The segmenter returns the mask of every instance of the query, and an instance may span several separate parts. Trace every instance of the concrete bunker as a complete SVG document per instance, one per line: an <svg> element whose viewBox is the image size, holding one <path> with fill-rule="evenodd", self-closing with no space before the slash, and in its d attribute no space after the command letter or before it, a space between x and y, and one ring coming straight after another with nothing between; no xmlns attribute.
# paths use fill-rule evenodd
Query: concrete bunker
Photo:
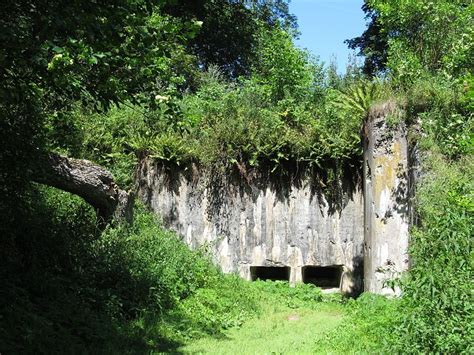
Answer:
<svg viewBox="0 0 474 355"><path fill-rule="evenodd" d="M225 273L238 273L243 279L285 280L291 283L306 282L324 288L339 289L346 294L356 295L363 290L381 294L399 294L386 285L386 281L408 269L409 224L413 212L410 203L418 168L410 165L417 161L416 151L408 146L407 129L403 121L396 127L387 124L388 115L399 114L394 102L387 102L372 108L364 128L364 153L362 166L344 165L340 174L331 187L324 182L325 171L289 171L288 177L281 176L276 179L257 173L251 178L240 173L219 174L196 165L191 168L176 167L150 158L142 161L137 172L138 194L141 200L163 219L165 226L177 232L189 247L196 249L206 244L212 257ZM409 153L414 155L409 161ZM286 168L293 169L290 163Z"/></svg>
<svg viewBox="0 0 474 355"><path fill-rule="evenodd" d="M313 284L318 287L325 289L334 288L339 288L341 284L341 280L343 271L343 265L318 266L308 265L302 267L302 279L303 283L309 283Z"/></svg>
<svg viewBox="0 0 474 355"><path fill-rule="evenodd" d="M252 281L261 280L266 281L264 280L279 281L290 281L290 276L291 268L287 266L250 266L250 273Z"/></svg>

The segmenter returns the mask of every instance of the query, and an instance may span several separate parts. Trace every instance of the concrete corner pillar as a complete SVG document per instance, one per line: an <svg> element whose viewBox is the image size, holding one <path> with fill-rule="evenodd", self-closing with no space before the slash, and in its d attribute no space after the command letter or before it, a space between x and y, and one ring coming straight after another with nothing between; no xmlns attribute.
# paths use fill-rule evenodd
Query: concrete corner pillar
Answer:
<svg viewBox="0 0 474 355"><path fill-rule="evenodd" d="M400 290L388 281L398 278L402 272L408 269L409 218L408 199L408 145L405 124L396 118L397 108L394 103L389 102L373 108L366 123L364 131L365 138L364 147L364 228L364 290L373 293L388 295L398 295Z"/></svg>

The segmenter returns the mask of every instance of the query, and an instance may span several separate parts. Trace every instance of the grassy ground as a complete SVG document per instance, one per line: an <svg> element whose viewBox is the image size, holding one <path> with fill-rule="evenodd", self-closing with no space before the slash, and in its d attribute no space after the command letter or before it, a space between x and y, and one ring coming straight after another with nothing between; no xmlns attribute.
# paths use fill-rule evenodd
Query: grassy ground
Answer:
<svg viewBox="0 0 474 355"><path fill-rule="evenodd" d="M245 323L242 327L229 330L222 339L204 338L194 342L180 349L185 353L198 354L314 354L315 345L328 332L340 324L342 320L342 311L339 305L331 304L325 304L317 309L307 309L303 308L293 309L269 309L260 317ZM327 353L327 349L319 348L320 353Z"/></svg>
<svg viewBox="0 0 474 355"><path fill-rule="evenodd" d="M334 329L342 323L344 312L344 306L338 302L325 302L317 289L311 290L305 289L289 289L287 285L282 285L270 283L262 283L259 288L262 311L259 316L246 322L239 328L233 328L226 331L219 337L207 337L195 340L180 348L179 352L187 354L311 354L332 352L326 345L318 346L318 341L322 344L329 344L323 341L327 333Z"/></svg>

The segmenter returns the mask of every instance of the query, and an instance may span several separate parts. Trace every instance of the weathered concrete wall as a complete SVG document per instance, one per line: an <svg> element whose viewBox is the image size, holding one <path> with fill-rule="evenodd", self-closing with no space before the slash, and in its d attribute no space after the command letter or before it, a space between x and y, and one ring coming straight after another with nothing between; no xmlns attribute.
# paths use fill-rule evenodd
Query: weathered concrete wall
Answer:
<svg viewBox="0 0 474 355"><path fill-rule="evenodd" d="M403 123L394 123L389 126L387 122L397 114L397 109L393 103L387 103L373 108L365 128L364 165L365 224L364 265L364 287L365 291L381 294L398 294L400 289L393 289L385 282L397 277L408 268L409 263L407 251L409 240L409 190L407 129Z"/></svg>
<svg viewBox="0 0 474 355"><path fill-rule="evenodd" d="M168 171L159 163L149 160L142 163L139 175L139 196L157 214L162 217L165 225L179 233L187 244L194 248L207 244L215 260L224 272L235 272L247 279L251 278L249 266L291 266L290 282L301 282L301 268L306 265L343 265L341 288L344 293L358 293L362 287L364 220L364 209L362 187L348 181L342 181L336 202L325 196L312 185L310 177L291 183L274 184L258 181L249 184L236 178L217 178L201 172Z"/></svg>

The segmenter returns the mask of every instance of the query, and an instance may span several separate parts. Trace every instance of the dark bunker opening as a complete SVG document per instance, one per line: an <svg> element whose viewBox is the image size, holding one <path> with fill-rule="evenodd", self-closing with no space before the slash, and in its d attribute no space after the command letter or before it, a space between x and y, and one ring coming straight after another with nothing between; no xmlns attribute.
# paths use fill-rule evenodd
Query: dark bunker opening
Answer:
<svg viewBox="0 0 474 355"><path fill-rule="evenodd" d="M325 288L336 288L340 287L342 272L342 265L333 265L331 266L304 266L302 269L302 273L303 283L309 283L313 284L318 287Z"/></svg>
<svg viewBox="0 0 474 355"><path fill-rule="evenodd" d="M276 280L285 281L289 281L290 277L290 267L278 266L250 266L250 270L252 282L258 279L263 280L267 280L278 281Z"/></svg>

